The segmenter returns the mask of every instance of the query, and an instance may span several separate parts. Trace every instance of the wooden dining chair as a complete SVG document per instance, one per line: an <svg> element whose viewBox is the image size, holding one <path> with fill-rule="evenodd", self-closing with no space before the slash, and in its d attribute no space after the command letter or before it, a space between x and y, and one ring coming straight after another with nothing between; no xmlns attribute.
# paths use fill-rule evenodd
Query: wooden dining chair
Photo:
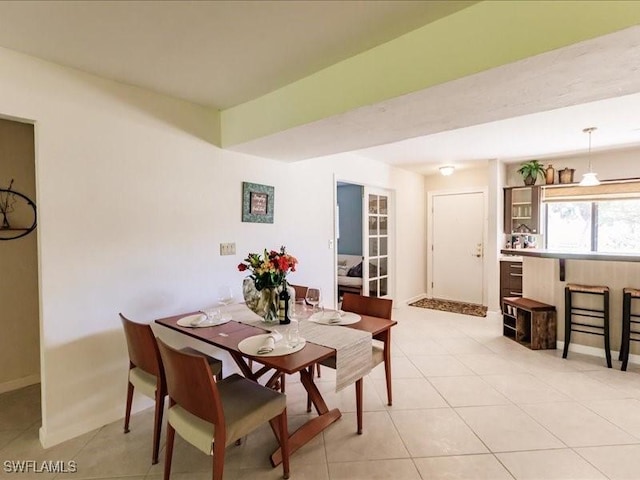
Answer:
<svg viewBox="0 0 640 480"><path fill-rule="evenodd" d="M342 306L342 310L344 311L387 319L391 319L393 300L364 296L351 293L345 293L343 297ZM390 343L388 340L382 341L374 338L372 342L372 368L384 362L387 392L388 405L392 406L391 360L390 362ZM355 383L356 392L358 433L362 433L362 408L363 384L361 380ZM334 369L336 368L336 357L334 356L320 362L320 364ZM307 403L307 411L311 411L311 405L309 397Z"/></svg>
<svg viewBox="0 0 640 480"><path fill-rule="evenodd" d="M392 315L393 301L390 299L363 296L351 293L345 293L343 297L342 310L359 314L382 318L390 320ZM372 346L372 368L384 362L387 393L388 406L392 406L392 391L391 372L390 349L390 342L377 340L374 338Z"/></svg>
<svg viewBox="0 0 640 480"><path fill-rule="evenodd" d="M213 457L212 476L213 480L222 480L224 468L225 448L270 420L282 451L283 478L289 478L289 444L285 395L235 374L219 382L215 381L208 363L201 357L176 350L158 339L158 344L164 365L169 396L169 402L164 480L169 480L170 475L174 442L176 432L185 440L206 454Z"/></svg>
<svg viewBox="0 0 640 480"><path fill-rule="evenodd" d="M290 286L294 288L295 292L295 299L305 299L307 293L308 287L306 286L297 285L289 284Z"/></svg>
<svg viewBox="0 0 640 480"><path fill-rule="evenodd" d="M152 463L158 464L159 446L164 405L164 399L167 394L167 387L164 370L157 344L156 338L149 324L142 324L134 322L119 314L122 322L126 338L129 356L128 388L126 406L124 429L125 434L129 432L130 416L134 391L136 387L140 393L155 400L155 407L153 440ZM184 351L201 355L210 365L213 373L221 379L222 373L222 362L214 357L207 356L187 346Z"/></svg>

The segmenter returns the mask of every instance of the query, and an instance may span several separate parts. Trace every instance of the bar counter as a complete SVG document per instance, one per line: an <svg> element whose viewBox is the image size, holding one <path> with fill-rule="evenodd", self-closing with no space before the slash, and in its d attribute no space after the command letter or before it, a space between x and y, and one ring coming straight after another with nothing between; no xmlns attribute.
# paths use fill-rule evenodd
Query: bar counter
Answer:
<svg viewBox="0 0 640 480"><path fill-rule="evenodd" d="M537 249L504 249L500 251L504 255L517 255L523 259L523 296L555 306L558 316L557 346L561 348L564 343L564 288L567 283L590 285L608 286L610 290L610 310L611 328L610 337L613 355L616 360L620 343L622 307L622 289L626 287L640 288L640 254L586 253L571 253ZM604 354L602 348L602 338L586 335L576 334L571 343L570 350L602 357L604 364ZM631 342L631 362L640 363L640 342ZM585 306L591 307L591 298L580 299L586 302Z"/></svg>
<svg viewBox="0 0 640 480"><path fill-rule="evenodd" d="M535 249L523 248L521 249L502 249L500 253L507 255L523 256L543 258L582 260L618 261L631 262L640 262L640 254L625 253L621 254L601 252L564 252L542 249Z"/></svg>

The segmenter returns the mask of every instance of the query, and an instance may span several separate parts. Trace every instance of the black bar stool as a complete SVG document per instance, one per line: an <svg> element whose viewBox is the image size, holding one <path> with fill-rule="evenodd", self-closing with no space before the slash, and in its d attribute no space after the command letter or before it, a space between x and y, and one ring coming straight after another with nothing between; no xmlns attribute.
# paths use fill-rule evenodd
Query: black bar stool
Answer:
<svg viewBox="0 0 640 480"><path fill-rule="evenodd" d="M565 340L563 354L563 358L567 358L570 340L572 331L600 336L604 336L604 343L607 365L610 369L612 367L609 332L609 288L606 286L593 286L587 285L567 284L565 288ZM603 306L602 310L579 307L572 306L572 294L579 294L598 295L603 297ZM589 318L604 320L602 325L591 323L587 323ZM579 321L573 320L572 316L582 317L588 320Z"/></svg>
<svg viewBox="0 0 640 480"><path fill-rule="evenodd" d="M623 291L623 303L622 326L622 335L620 351L620 360L622 360L621 370L626 371L627 369L630 346L630 341L636 341L640 342L640 338L631 338L631 335L636 335L640 336L640 331L636 330L632 330L632 324L640 324L640 320L633 320L632 318L640 318L640 314L631 314L631 303L632 299L640 299L640 289L624 288Z"/></svg>

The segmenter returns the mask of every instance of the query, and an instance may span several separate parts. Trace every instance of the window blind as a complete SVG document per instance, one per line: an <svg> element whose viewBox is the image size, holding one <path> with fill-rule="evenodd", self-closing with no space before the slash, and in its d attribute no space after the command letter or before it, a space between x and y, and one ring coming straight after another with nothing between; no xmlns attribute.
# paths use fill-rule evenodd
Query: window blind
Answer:
<svg viewBox="0 0 640 480"><path fill-rule="evenodd" d="M579 186L578 184L551 186L543 186L542 202L579 201L597 201L617 199L636 199L640 198L640 179L634 179L632 180L627 180L604 182L596 186Z"/></svg>

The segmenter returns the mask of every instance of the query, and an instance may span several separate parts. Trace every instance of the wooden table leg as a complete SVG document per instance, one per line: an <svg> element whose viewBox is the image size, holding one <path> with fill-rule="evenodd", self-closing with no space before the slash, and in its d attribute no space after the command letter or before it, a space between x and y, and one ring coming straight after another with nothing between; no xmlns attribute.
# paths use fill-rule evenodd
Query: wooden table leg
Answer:
<svg viewBox="0 0 640 480"><path fill-rule="evenodd" d="M356 397L357 415L357 433L362 435L363 415L363 379L361 378L355 382Z"/></svg>
<svg viewBox="0 0 640 480"><path fill-rule="evenodd" d="M301 382L307 391L316 410L319 416L312 419L307 422L289 436L289 448L290 454L292 454L341 417L341 413L338 408L329 410L322 396L313 381L313 377L308 370L300 370ZM271 463L274 467L278 465L282 462L282 453L280 447L271 456Z"/></svg>
<svg viewBox="0 0 640 480"><path fill-rule="evenodd" d="M390 329L385 331L385 334L383 335L384 349L384 365L386 382L388 401L388 406L392 406L392 391L391 368L391 341L390 336L391 332Z"/></svg>
<svg viewBox="0 0 640 480"><path fill-rule="evenodd" d="M240 369L243 375L247 378L254 379L253 371L249 366L242 355L238 353L234 352L229 352L231 356Z"/></svg>
<svg viewBox="0 0 640 480"><path fill-rule="evenodd" d="M244 377L252 380L257 382L259 378L260 378L267 373L273 371L273 367L263 366L255 372L251 369L243 356L235 352L228 352L231 356L240 369Z"/></svg>

